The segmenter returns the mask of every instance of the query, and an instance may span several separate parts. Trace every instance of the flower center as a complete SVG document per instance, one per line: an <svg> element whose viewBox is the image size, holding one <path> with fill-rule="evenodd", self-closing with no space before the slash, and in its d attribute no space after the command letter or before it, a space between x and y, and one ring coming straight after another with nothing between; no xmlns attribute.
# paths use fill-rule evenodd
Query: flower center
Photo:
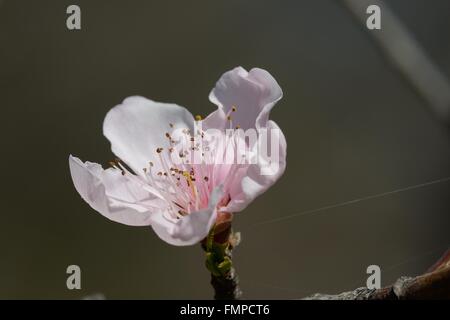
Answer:
<svg viewBox="0 0 450 320"><path fill-rule="evenodd" d="M232 134L227 134L223 131L216 130L214 136L202 130L202 119L197 115L194 132L186 128L174 128L174 124L169 124L173 134L165 133L168 143L167 147L159 147L155 149L155 162L149 162L148 166L142 169L144 173L143 177L131 174L120 162L114 163L128 179L140 180L140 185L147 191L157 195L168 203L168 218L176 219L207 207L211 193L216 186L221 185L224 192L223 200L219 201L219 206L224 206L230 199L230 187L235 179L239 179L239 174L245 166L233 161L224 161L232 153L234 161L239 138ZM233 131L231 113L237 111L234 106L227 115L227 120L230 124L228 131Z"/></svg>

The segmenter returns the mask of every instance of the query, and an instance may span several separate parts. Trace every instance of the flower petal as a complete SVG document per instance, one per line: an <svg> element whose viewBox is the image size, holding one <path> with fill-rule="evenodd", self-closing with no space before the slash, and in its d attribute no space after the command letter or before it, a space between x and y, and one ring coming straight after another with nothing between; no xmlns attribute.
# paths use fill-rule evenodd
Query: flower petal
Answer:
<svg viewBox="0 0 450 320"><path fill-rule="evenodd" d="M143 97L135 96L124 99L122 104L115 107L109 111L104 120L103 129L104 135L108 138L111 143L112 151L132 168L136 174L143 175L143 169L148 167L150 161L158 163L155 159L157 158L156 149L161 147L166 149L169 145L169 141L165 134L172 131L171 124L175 128L185 128L193 130L194 124L194 118L188 110L175 104L161 103L150 100Z"/></svg>
<svg viewBox="0 0 450 320"><path fill-rule="evenodd" d="M248 72L240 66L223 74L210 94L209 98L211 102L217 105L219 109L212 113L205 119L203 124L205 129L210 128L224 129L227 125L227 119L226 115L229 114L233 107L236 107L236 111L231 113L231 117L233 122L233 126L239 126L243 129L266 127L270 111L277 101L282 98L282 90L274 78L265 70L257 68L253 68Z"/></svg>
<svg viewBox="0 0 450 320"><path fill-rule="evenodd" d="M272 121L268 121L266 131L272 133L273 137L269 134L267 152L261 152L261 144L266 142L263 140L258 141L259 145L254 147L259 148L256 153L256 163L249 166L246 172L242 175L237 175L230 188L230 201L223 211L234 212L238 212L244 209L258 196L263 193L277 181L285 171L287 146L286 140L283 133L276 123ZM275 143L271 140L275 138Z"/></svg>
<svg viewBox="0 0 450 320"><path fill-rule="evenodd" d="M72 179L76 189L84 200L94 209L104 216L113 221L132 226L144 226L150 224L151 208L161 206L161 199L143 190L137 183L130 180L123 176L120 170L111 168L104 170L99 164L88 162L83 163L78 157L69 156L69 163Z"/></svg>
<svg viewBox="0 0 450 320"><path fill-rule="evenodd" d="M206 237L216 220L217 214L217 204L223 196L222 186L219 186L212 191L209 201L208 207L203 210L191 213L176 221L172 221L166 218L162 212L159 213L152 216L152 227L156 234L163 240L172 245L181 246L186 246L196 244Z"/></svg>

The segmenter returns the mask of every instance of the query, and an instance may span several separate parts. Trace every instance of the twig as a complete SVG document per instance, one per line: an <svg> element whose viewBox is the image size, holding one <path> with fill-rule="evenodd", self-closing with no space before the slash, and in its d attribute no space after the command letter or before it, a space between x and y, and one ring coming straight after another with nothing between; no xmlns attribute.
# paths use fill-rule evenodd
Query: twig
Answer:
<svg viewBox="0 0 450 320"><path fill-rule="evenodd" d="M237 300L241 298L242 292L240 289L238 276L234 268L231 269L227 276L216 276L213 274L211 274L211 284L213 287L215 292L214 299L217 300Z"/></svg>
<svg viewBox="0 0 450 320"><path fill-rule="evenodd" d="M232 233L231 223L227 223L226 226L219 229L213 228L207 238L202 241L202 247L205 252L206 258L206 267L211 273L211 284L213 287L215 292L214 299L219 300L236 300L241 298L242 294L239 284L239 279L232 262L232 250L240 243L240 233Z"/></svg>
<svg viewBox="0 0 450 320"><path fill-rule="evenodd" d="M415 277L400 277L393 285L379 289L358 288L353 291L345 292L337 295L319 294L315 294L304 299L309 300L413 300L436 299L450 299L450 248L425 274Z"/></svg>

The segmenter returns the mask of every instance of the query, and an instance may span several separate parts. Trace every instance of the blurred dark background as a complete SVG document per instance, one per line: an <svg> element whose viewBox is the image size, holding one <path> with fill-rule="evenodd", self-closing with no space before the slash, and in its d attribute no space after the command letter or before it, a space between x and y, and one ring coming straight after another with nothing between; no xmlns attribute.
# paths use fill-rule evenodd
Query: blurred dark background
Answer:
<svg viewBox="0 0 450 320"><path fill-rule="evenodd" d="M124 226L107 220L91 209L79 196L72 185L68 165L68 154L104 164L113 157L108 141L102 136L102 121L107 111L128 96L137 94L161 101L178 103L187 107L195 114L206 114L215 108L206 97L221 73L236 66L265 68L278 80L285 94L272 113L272 117L282 128L288 140L288 168L281 180L235 219L235 229L242 231L243 242L234 254L245 298L299 298L315 292L335 293L366 285L366 267L372 263L381 266L383 286L389 284L401 275L417 275L431 265L450 244L450 182L443 182L312 214L259 225L263 221L443 178L450 177L450 131L438 122L415 92L383 59L365 31L336 0L288 1L206 1L5 1L0 3L1 193L2 203L0 229L0 298L50 298L77 299L93 293L102 293L108 298L176 298L213 298L200 246L172 247L160 241L150 229ZM393 0L388 2L443 73L450 77L450 2L446 0ZM82 13L82 31L69 31L66 27L66 6L78 3ZM66 289L66 267L71 264L80 265L82 272L82 291Z"/></svg>

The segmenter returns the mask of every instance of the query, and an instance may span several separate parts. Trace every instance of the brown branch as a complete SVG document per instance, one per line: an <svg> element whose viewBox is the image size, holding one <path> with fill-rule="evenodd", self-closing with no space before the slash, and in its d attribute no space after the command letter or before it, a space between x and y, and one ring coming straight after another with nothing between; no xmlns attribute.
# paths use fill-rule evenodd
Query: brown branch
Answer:
<svg viewBox="0 0 450 320"><path fill-rule="evenodd" d="M240 289L238 275L233 267L226 276L216 276L213 274L211 274L211 284L213 287L215 292L214 297L215 300L237 300L241 298L242 292Z"/></svg>
<svg viewBox="0 0 450 320"><path fill-rule="evenodd" d="M450 299L450 248L425 274L415 277L400 277L393 285L379 289L358 288L353 291L345 292L337 295L319 294L315 294L304 299L309 300L414 300L437 299Z"/></svg>

